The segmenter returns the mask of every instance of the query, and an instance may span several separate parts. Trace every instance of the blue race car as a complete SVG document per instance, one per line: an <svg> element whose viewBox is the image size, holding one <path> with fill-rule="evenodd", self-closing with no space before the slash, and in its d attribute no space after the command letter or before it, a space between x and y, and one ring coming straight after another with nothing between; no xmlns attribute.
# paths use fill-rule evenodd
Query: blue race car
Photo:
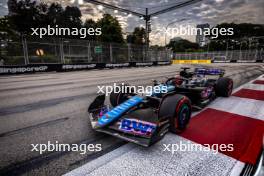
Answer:
<svg viewBox="0 0 264 176"><path fill-rule="evenodd" d="M110 95L111 108L109 105L105 105L105 94L98 95L88 108L89 116L93 128L97 131L112 135L117 137L146 147L158 141L169 131L176 133L182 133L186 128L192 115L192 108L200 109L219 96L227 97L231 95L233 85L233 81L229 78L223 77L224 73L224 70L218 69L196 68L193 72L188 72L189 68L181 68L183 69L178 76L168 78L166 82L162 83L158 83L158 81L154 81L154 87L165 87L166 93L153 93L148 96L144 96L136 94L133 91L124 93L121 92L117 93L112 92ZM121 85L119 90L122 90L123 85Z"/></svg>

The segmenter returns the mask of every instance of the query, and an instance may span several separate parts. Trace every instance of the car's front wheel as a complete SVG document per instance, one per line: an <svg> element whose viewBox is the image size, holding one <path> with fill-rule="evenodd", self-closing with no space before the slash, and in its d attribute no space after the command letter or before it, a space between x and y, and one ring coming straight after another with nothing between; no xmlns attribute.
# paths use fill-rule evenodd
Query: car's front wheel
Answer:
<svg viewBox="0 0 264 176"><path fill-rule="evenodd" d="M120 91L118 92L114 92L113 90L110 94L110 102L113 107L114 107L122 103L127 100L129 95L133 96L134 95L135 95L133 87L131 88L128 87L131 85L127 84L122 84L124 85L118 85L118 86ZM126 90L123 92L120 90Z"/></svg>
<svg viewBox="0 0 264 176"><path fill-rule="evenodd" d="M191 112L192 114L191 107L191 103L188 97L184 96L185 95L173 94L175 95L171 95L165 96L161 103L159 113L160 118L167 117L169 117L170 128L169 126L170 131L175 133L179 133L183 132L186 128L188 124L191 117Z"/></svg>

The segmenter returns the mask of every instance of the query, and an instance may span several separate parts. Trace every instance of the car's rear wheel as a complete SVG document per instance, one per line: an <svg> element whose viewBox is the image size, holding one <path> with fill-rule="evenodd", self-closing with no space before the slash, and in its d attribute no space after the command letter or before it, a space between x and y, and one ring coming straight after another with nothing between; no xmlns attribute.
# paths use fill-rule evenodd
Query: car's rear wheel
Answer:
<svg viewBox="0 0 264 176"><path fill-rule="evenodd" d="M178 86L182 84L183 80L180 76L176 76L178 77L174 77L168 78L168 80L164 83L167 85L171 85Z"/></svg>
<svg viewBox="0 0 264 176"><path fill-rule="evenodd" d="M233 86L233 80L229 78L223 77L224 78L219 78L217 81L216 85L215 86L216 95L219 96L224 97L228 97L232 94Z"/></svg>
<svg viewBox="0 0 264 176"><path fill-rule="evenodd" d="M165 96L160 105L159 114L160 118L169 117L169 121L170 125L169 130L172 132L176 133L180 133L185 130L188 124L191 117L191 104L190 100L186 96L177 94L173 94L175 95L171 95Z"/></svg>

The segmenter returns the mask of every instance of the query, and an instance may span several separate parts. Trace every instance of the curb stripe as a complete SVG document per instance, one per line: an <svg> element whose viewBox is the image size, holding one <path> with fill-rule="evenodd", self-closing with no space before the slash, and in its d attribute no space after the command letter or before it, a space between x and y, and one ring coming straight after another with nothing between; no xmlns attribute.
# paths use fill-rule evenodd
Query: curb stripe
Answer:
<svg viewBox="0 0 264 176"><path fill-rule="evenodd" d="M249 89L242 89L233 94L233 96L235 96L245 98L260 100L264 101L264 91L255 90Z"/></svg>
<svg viewBox="0 0 264 176"><path fill-rule="evenodd" d="M240 161L252 164L255 164L262 147L262 140L264 132L264 121L247 117L245 116L208 108L195 116L191 121L187 129L181 135L181 136L200 144L209 144L212 148L214 143L219 145L217 146L221 146L221 144L225 144L227 146L233 144L234 151L218 151L236 159Z"/></svg>
<svg viewBox="0 0 264 176"><path fill-rule="evenodd" d="M264 84L264 80L256 80L252 83L255 84Z"/></svg>

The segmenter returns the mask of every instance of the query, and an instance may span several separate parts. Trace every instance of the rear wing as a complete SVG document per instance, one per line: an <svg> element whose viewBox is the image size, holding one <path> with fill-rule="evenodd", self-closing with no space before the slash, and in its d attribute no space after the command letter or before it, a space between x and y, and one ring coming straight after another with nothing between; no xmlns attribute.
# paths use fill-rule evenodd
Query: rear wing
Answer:
<svg viewBox="0 0 264 176"><path fill-rule="evenodd" d="M198 75L219 75L221 77L225 74L225 70L221 69L211 68L195 68L194 73Z"/></svg>

